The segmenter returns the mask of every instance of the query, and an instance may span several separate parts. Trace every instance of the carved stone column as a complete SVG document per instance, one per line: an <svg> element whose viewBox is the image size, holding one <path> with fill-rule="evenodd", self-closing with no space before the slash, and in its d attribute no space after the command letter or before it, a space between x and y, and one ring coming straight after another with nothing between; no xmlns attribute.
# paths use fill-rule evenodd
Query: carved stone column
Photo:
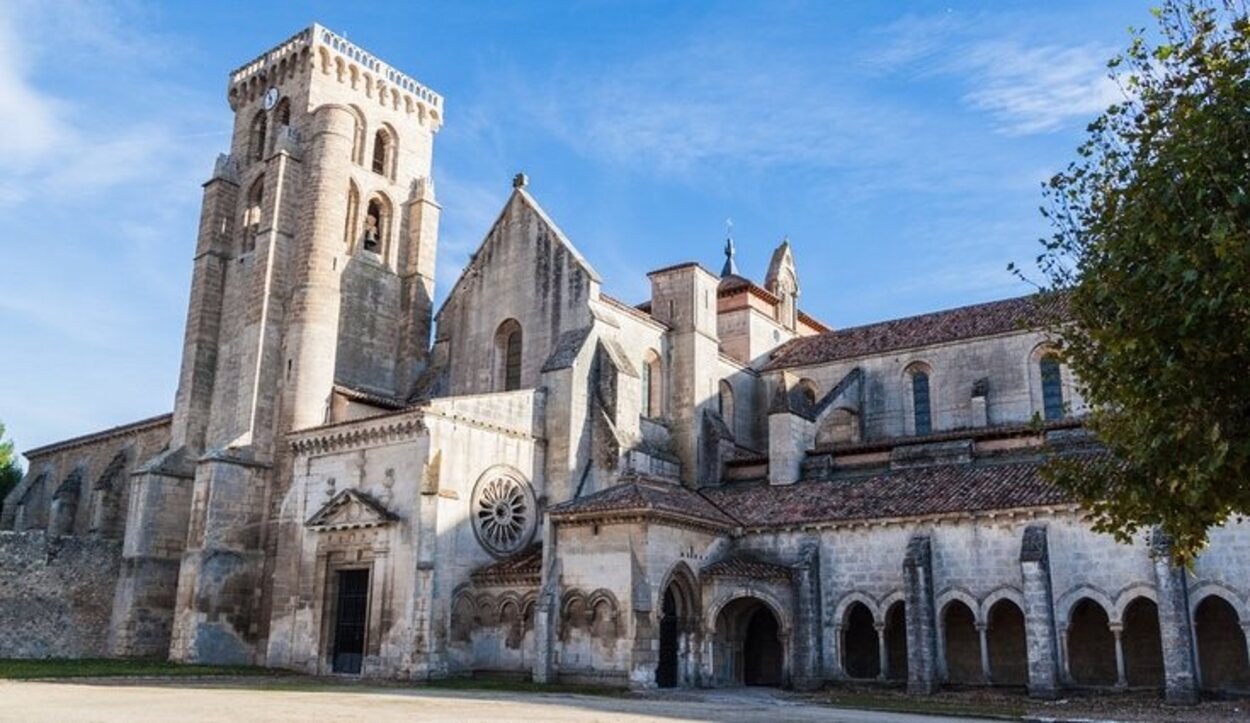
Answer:
<svg viewBox="0 0 1250 723"><path fill-rule="evenodd" d="M978 633L980 652L980 657L983 680L987 684L992 683L992 673L989 653L987 636L988 632L988 624L983 622L977 622L976 627Z"/></svg>

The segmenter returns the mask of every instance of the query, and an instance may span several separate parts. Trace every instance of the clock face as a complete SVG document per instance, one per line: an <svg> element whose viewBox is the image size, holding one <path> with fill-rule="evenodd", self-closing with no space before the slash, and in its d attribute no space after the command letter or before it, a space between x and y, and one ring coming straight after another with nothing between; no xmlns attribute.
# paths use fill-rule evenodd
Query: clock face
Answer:
<svg viewBox="0 0 1250 723"><path fill-rule="evenodd" d="M265 110L271 110L276 104L279 99L279 91L275 88L270 88L266 93L263 99L263 105Z"/></svg>

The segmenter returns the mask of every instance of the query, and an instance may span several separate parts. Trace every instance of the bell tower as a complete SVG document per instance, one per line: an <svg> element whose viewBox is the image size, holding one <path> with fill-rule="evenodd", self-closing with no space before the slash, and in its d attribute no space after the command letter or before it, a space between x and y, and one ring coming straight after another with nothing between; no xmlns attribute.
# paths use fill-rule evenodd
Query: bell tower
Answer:
<svg viewBox="0 0 1250 723"><path fill-rule="evenodd" d="M254 662L266 634L275 520L291 478L287 433L329 422L335 388L347 387L392 399L403 399L427 361L439 213L430 172L434 137L442 124L442 97L328 29L314 24L231 73L226 90L234 122L229 154L220 157L204 192L170 450L149 463L138 477L125 554L133 579L123 580L113 623L115 653L152 655L160 650L162 637L172 659L193 662Z"/></svg>

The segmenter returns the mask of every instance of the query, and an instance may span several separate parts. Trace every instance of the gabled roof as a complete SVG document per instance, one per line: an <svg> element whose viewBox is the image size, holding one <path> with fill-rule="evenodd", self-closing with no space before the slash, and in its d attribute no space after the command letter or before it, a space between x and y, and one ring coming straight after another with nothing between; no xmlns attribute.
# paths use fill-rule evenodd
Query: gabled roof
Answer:
<svg viewBox="0 0 1250 723"><path fill-rule="evenodd" d="M97 432L63 440L28 450L23 455L30 459L50 453L103 440L112 437L141 432L151 428L168 425L172 422L173 413L166 413L127 424L117 426Z"/></svg>
<svg viewBox="0 0 1250 723"><path fill-rule="evenodd" d="M856 327L847 328L792 340L778 348L763 369L770 370L827 362L924 346L1035 328L1043 324L1048 313L1061 310L1054 305L1062 303L1061 298L1031 295L957 308Z"/></svg>
<svg viewBox="0 0 1250 723"><path fill-rule="evenodd" d="M699 493L674 482L642 477L636 477L586 497L576 499L551 507L548 513L557 520L592 519L625 515L639 515L679 522L686 522L723 529L736 527L736 522Z"/></svg>
<svg viewBox="0 0 1250 723"><path fill-rule="evenodd" d="M304 523L306 527L320 531L351 529L373 527L389 524L397 520L397 516L386 509L383 504L366 493L353 488L349 488L341 491L327 502Z"/></svg>
<svg viewBox="0 0 1250 723"><path fill-rule="evenodd" d="M522 204L529 208L549 230L557 242L562 245L578 267L593 281L601 283L603 279L590 264L567 236L528 191L519 186L514 186L513 192L484 236L483 240L471 257L470 263L465 266L452 288L434 316L438 317L455 294L466 276L474 271L476 260L494 237L496 228L501 224L509 209L515 204Z"/></svg>

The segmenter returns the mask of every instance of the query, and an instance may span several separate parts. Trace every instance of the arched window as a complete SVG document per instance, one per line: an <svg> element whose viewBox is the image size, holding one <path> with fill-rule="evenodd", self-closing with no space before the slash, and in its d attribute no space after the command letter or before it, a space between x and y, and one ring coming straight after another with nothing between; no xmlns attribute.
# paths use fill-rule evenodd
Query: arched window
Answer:
<svg viewBox="0 0 1250 723"><path fill-rule="evenodd" d="M390 206L386 199L376 196L368 202L362 238L362 246L365 251L384 255L387 242L389 238L390 214Z"/></svg>
<svg viewBox="0 0 1250 723"><path fill-rule="evenodd" d="M514 319L508 319L501 324L496 333L496 388L503 391L509 391L521 389L521 379L523 343L522 330L520 324Z"/></svg>
<svg viewBox="0 0 1250 723"><path fill-rule="evenodd" d="M266 116L263 111L259 111L253 118L249 133L249 137L248 156L249 162L254 163L262 160L266 151Z"/></svg>
<svg viewBox="0 0 1250 723"><path fill-rule="evenodd" d="M254 250L257 236L260 230L264 191L264 177L262 173L253 183L248 192L243 218L242 228L241 251L247 253Z"/></svg>
<svg viewBox="0 0 1250 723"><path fill-rule="evenodd" d="M726 380L719 381L718 406L718 410L721 417L731 434L735 432L735 415L734 394L732 385Z"/></svg>
<svg viewBox="0 0 1250 723"><path fill-rule="evenodd" d="M277 105L274 115L276 124L279 128L284 127L289 127L291 124L291 111L289 98L285 97Z"/></svg>
<svg viewBox="0 0 1250 723"><path fill-rule="evenodd" d="M352 161L359 165L363 165L365 140L365 124L363 114L359 109L354 106L349 106L353 119L353 132Z"/></svg>
<svg viewBox="0 0 1250 723"><path fill-rule="evenodd" d="M1045 420L1054 420L1061 419L1064 415L1064 404L1062 379L1060 361L1052 354L1041 357L1039 362L1044 416Z"/></svg>
<svg viewBox="0 0 1250 723"><path fill-rule="evenodd" d="M372 162L372 168L373 172L389 177L392 164L392 155L393 143L390 134L384 129L379 129L375 135Z"/></svg>
<svg viewBox="0 0 1250 723"><path fill-rule="evenodd" d="M350 253L354 250L352 246L358 224L358 220L360 197L359 192L354 183L350 183L347 201L347 206L345 220L344 243Z"/></svg>
<svg viewBox="0 0 1250 723"><path fill-rule="evenodd" d="M661 416L661 399L660 395L662 382L660 358L656 352L649 350L645 355L642 366L642 384L641 413L643 417L652 418Z"/></svg>
<svg viewBox="0 0 1250 723"><path fill-rule="evenodd" d="M913 434L924 435L932 433L932 419L930 385L930 374L928 368L922 365L917 365L908 370L908 380L913 426Z"/></svg>
<svg viewBox="0 0 1250 723"><path fill-rule="evenodd" d="M815 381L803 377L790 391L790 408L810 418L814 414L817 401L819 397L819 389Z"/></svg>

